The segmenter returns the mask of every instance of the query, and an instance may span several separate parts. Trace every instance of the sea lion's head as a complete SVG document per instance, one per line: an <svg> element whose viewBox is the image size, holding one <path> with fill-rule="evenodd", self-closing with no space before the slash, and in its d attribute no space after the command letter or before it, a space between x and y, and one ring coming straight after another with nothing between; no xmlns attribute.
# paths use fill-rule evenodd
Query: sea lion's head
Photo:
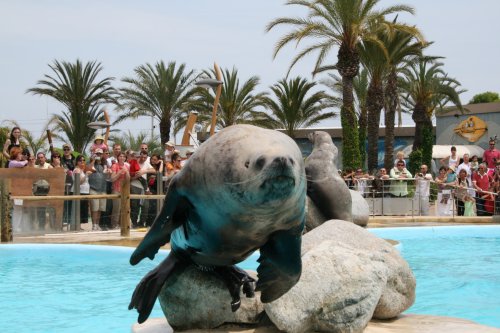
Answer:
<svg viewBox="0 0 500 333"><path fill-rule="evenodd" d="M210 152L211 156L205 160L203 165L206 180L219 190L216 196L226 196L222 199L228 203L233 200L244 205L267 204L273 205L278 202L290 199L305 190L305 173L302 155L295 141L286 135L277 131L269 130L247 125L235 125L221 131L208 141L204 143L193 157L200 158Z"/></svg>

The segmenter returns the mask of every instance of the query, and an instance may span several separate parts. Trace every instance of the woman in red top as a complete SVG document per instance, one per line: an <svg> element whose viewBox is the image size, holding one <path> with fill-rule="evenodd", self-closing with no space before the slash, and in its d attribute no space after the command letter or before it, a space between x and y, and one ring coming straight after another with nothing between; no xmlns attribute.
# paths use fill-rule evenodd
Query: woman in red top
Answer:
<svg viewBox="0 0 500 333"><path fill-rule="evenodd" d="M130 179L129 168L128 164L125 163L126 157L125 153L120 153L118 156L118 162L113 164L111 168L112 170L111 178L112 184L112 193L117 194L121 192L122 186L122 181L125 179ZM111 228L115 228L119 225L120 207L120 199L113 199L113 206L111 220Z"/></svg>

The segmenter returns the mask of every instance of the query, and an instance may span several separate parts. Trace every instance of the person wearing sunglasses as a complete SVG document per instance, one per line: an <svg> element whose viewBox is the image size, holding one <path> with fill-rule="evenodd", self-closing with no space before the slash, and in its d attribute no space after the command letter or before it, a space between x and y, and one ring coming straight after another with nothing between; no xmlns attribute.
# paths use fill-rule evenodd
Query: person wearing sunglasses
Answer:
<svg viewBox="0 0 500 333"><path fill-rule="evenodd" d="M407 181L404 179L412 178L412 174L407 170L403 161L398 161L395 167L391 169L390 174L390 178L392 179L390 187L390 191L391 196L396 197L406 197L408 194Z"/></svg>
<svg viewBox="0 0 500 333"><path fill-rule="evenodd" d="M490 175L493 174L495 167L497 161L500 161L500 152L499 150L495 148L496 141L496 137L489 140L489 148L483 152L483 163L486 163L488 168L488 172Z"/></svg>

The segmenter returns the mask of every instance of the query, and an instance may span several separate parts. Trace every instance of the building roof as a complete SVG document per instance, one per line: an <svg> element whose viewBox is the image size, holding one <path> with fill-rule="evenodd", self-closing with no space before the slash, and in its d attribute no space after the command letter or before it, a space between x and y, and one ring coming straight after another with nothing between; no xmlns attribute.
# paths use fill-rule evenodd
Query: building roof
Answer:
<svg viewBox="0 0 500 333"><path fill-rule="evenodd" d="M308 134L317 131L323 131L328 133L333 138L342 138L342 128L334 128L330 127L328 128L307 128L299 129L295 131L295 139L299 139L308 138ZM415 126L407 126L397 127L397 125L394 129L394 135L397 137L413 137L415 133ZM379 127L379 137L385 137L385 127ZM435 126L433 126L433 133L435 133ZM284 132L282 129L278 131Z"/></svg>
<svg viewBox="0 0 500 333"><path fill-rule="evenodd" d="M500 102L494 102L490 103L469 104L462 106L468 111L465 111L464 115L482 114L487 113L500 113ZM443 112L436 113L436 117L445 117L452 116L461 115L460 111L456 107L446 107Z"/></svg>

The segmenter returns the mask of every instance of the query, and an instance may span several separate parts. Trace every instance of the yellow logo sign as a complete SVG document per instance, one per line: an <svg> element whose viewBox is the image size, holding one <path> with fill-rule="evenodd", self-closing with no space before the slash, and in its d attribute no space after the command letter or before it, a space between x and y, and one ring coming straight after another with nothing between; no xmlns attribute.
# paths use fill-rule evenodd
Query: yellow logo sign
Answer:
<svg viewBox="0 0 500 333"><path fill-rule="evenodd" d="M461 122L460 122L458 126L454 128L454 132L468 140L470 142L475 142L479 140L483 136L487 130L487 126L486 122L479 118L475 116L471 116Z"/></svg>

